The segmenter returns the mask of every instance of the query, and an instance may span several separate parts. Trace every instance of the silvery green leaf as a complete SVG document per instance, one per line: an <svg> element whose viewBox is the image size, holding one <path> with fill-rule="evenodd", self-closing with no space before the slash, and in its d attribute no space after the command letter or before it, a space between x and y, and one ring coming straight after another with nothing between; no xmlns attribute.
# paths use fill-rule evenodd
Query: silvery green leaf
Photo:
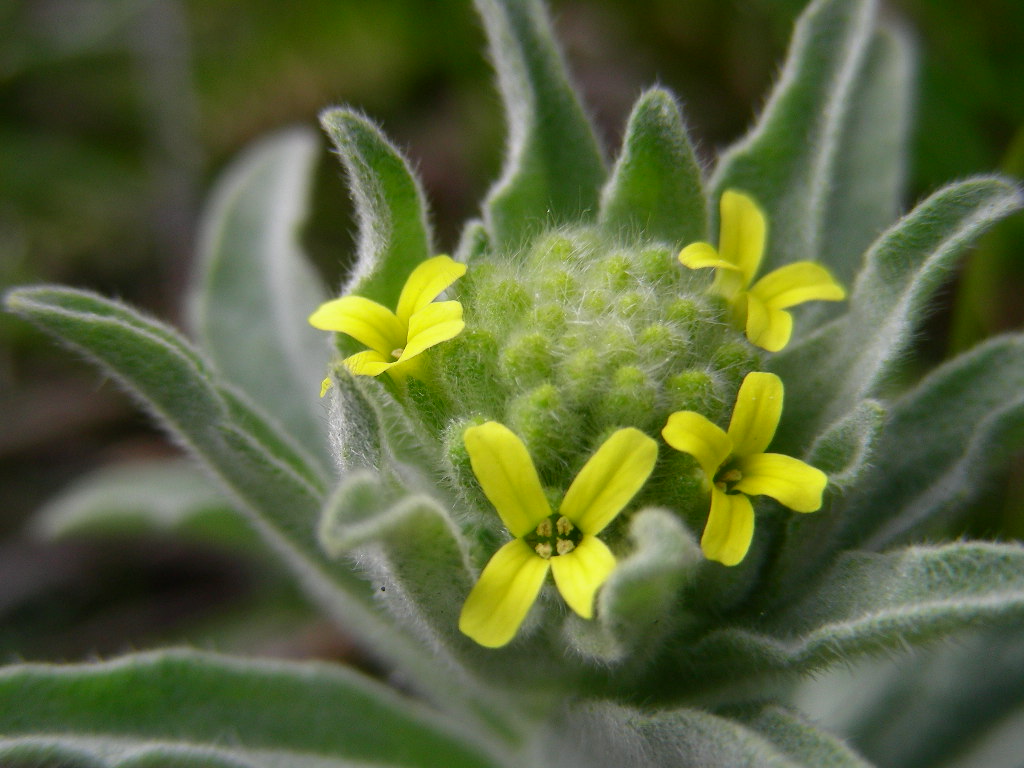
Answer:
<svg viewBox="0 0 1024 768"><path fill-rule="evenodd" d="M1002 179L982 177L953 184L935 193L888 230L868 251L865 265L850 295L848 312L813 335L791 345L771 359L767 367L786 381L786 412L774 445L788 451L801 451L827 423L841 418L865 398L876 395L896 371L923 311L963 250L991 224L1019 208L1023 202L1019 189ZM829 393L826 402L821 393Z"/></svg>
<svg viewBox="0 0 1024 768"><path fill-rule="evenodd" d="M679 652L678 675L695 674L696 678L684 685L712 688L726 680L753 686L760 675L789 671L821 669L834 662L887 649L901 649L910 644L923 643L984 622L1012 623L1024 617L1024 548L1019 545L962 542L928 547L911 547L882 555L859 552L842 553L832 568L798 599L791 595L755 621L717 628Z"/></svg>
<svg viewBox="0 0 1024 768"><path fill-rule="evenodd" d="M371 120L349 109L332 109L321 114L321 123L335 146L347 173L358 219L358 246L356 262L341 293L364 296L394 309L407 278L417 265L434 254L431 233L427 220L425 199L418 179L403 156Z"/></svg>
<svg viewBox="0 0 1024 768"><path fill-rule="evenodd" d="M100 766L212 765L295 766L302 768L344 768L375 763L399 766L491 766L495 764L459 725L365 677L340 666L314 662L251 661L192 651L173 650L134 655L98 664L70 665L25 664L0 669L0 699L19 705L0 708L0 755L23 753L33 746L88 755ZM157 761L161 754L169 759L165 764Z"/></svg>
<svg viewBox="0 0 1024 768"><path fill-rule="evenodd" d="M864 71L874 26L875 4L872 0L814 0L802 14L796 26L784 68L764 110L748 135L724 152L711 179L715 208L711 216L717 221L717 200L726 189L736 189L752 195L764 209L769 222L769 243L761 273L786 263L805 259L826 261L830 243L825 241L829 205L835 203L844 184L860 178L855 184L870 184L876 180L860 172L839 178L837 161L852 148L843 144L845 138L884 151L891 142L884 136L893 129L884 123L870 125L871 137L858 135L855 130L863 105L855 99ZM864 95L873 96L888 84L881 84ZM903 118L893 115L898 125ZM889 192L881 181L882 193Z"/></svg>
<svg viewBox="0 0 1024 768"><path fill-rule="evenodd" d="M78 480L45 503L33 519L33 528L43 536L58 538L85 535L130 533L139 531L176 534L240 548L256 547L252 528L231 506L219 488L194 464L181 458L127 462L102 468Z"/></svg>
<svg viewBox="0 0 1024 768"><path fill-rule="evenodd" d="M187 342L168 327L138 315L121 304L84 292L61 288L39 287L14 290L5 297L8 308L64 341L106 369L146 406L168 431L221 481L236 507L248 515L252 524L323 608L390 661L403 661L407 676L443 696L454 706L460 699L460 691L428 651L379 615L369 584L345 563L333 562L323 554L316 536L316 522L326 493L324 472L305 452L276 431L240 394L218 381L213 370Z"/></svg>
<svg viewBox="0 0 1024 768"><path fill-rule="evenodd" d="M504 167L501 176L489 193L484 206L484 219L494 246L515 250L526 237L553 225L597 218L599 190L605 178L604 158L589 121L568 78L563 60L552 34L550 22L541 0L474 0L483 21L506 112L509 133Z"/></svg>
<svg viewBox="0 0 1024 768"><path fill-rule="evenodd" d="M1020 724L1024 709L1024 646L1020 641L1021 623L1006 627L966 633L950 643L923 653L879 661L866 672L872 676L871 696L855 707L826 715L840 725L869 757L881 764L913 768L972 764L989 768L1016 768L1019 764L1022 733L1016 732L1017 751L1005 753L1000 760L992 750L1006 739L1004 723ZM849 685L849 681L833 680L832 686ZM987 754L989 762L977 762L981 754Z"/></svg>
<svg viewBox="0 0 1024 768"><path fill-rule="evenodd" d="M477 218L467 222L461 234L454 258L461 263L470 263L489 252L492 246L487 230L483 222Z"/></svg>
<svg viewBox="0 0 1024 768"><path fill-rule="evenodd" d="M365 395L357 377L342 365L336 367L331 376L333 385L328 394L331 409L330 424L330 437L332 449L341 474L361 469L381 469L383 450L381 429L377 413Z"/></svg>
<svg viewBox="0 0 1024 768"><path fill-rule="evenodd" d="M302 253L299 231L307 212L318 151L317 137L304 130L291 130L265 140L246 152L223 175L214 190L203 224L199 261L188 306L191 327L221 374L287 427L293 438L317 449L327 445L324 412L317 398L318 382L326 370L330 347L324 334L308 325L307 318L326 297L318 277Z"/></svg>
<svg viewBox="0 0 1024 768"><path fill-rule="evenodd" d="M598 594L597 622L571 619L567 626L567 641L581 653L608 662L627 662L631 655L646 659L674 628L680 618L679 603L680 593L695 577L697 569L703 562L703 556L694 537L675 515L663 509L645 509L634 515L628 530L633 549L621 559L610 577Z"/></svg>
<svg viewBox="0 0 1024 768"><path fill-rule="evenodd" d="M939 530L963 510L971 498L1024 443L1024 336L1015 335L995 338L943 365L893 404L891 419L878 451L874 473L851 498L846 514L846 544L880 550L927 530Z"/></svg>
<svg viewBox="0 0 1024 768"><path fill-rule="evenodd" d="M665 241L678 248L695 241L706 239L707 205L703 190L701 170L686 132L678 104L672 95L663 89L654 88L643 94L638 100L629 119L621 153L616 162L610 178L602 193L599 222L614 234L633 237L640 236Z"/></svg>
<svg viewBox="0 0 1024 768"><path fill-rule="evenodd" d="M567 743L546 745L546 754L552 755L554 764L618 768L622 766L683 766L697 768L735 768L739 766L754 768L868 768L868 764L840 741L783 707L770 704L746 708L738 718L695 709L653 710L643 711L615 705L576 703L565 723L556 727Z"/></svg>

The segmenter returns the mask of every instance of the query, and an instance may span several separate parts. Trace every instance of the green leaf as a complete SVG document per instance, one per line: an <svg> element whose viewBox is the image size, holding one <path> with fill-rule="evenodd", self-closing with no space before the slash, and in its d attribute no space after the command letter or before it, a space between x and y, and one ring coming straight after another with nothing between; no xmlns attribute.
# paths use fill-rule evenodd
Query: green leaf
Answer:
<svg viewBox="0 0 1024 768"><path fill-rule="evenodd" d="M599 221L613 233L663 240L678 248L695 241L706 239L707 211L700 168L685 129L678 105L672 94L657 88L645 92L637 102L630 117L621 153L602 195Z"/></svg>
<svg viewBox="0 0 1024 768"><path fill-rule="evenodd" d="M597 658L603 663L615 662L628 664L630 657L646 659L676 627L680 592L695 579L697 569L705 560L693 536L675 515L663 509L645 509L635 515L630 524L630 538L633 543L633 550L620 561L598 595L598 622L572 620L567 627L568 640L580 653Z"/></svg>
<svg viewBox="0 0 1024 768"><path fill-rule="evenodd" d="M356 262L341 294L359 294L394 309L406 280L416 266L433 255L432 237L427 220L425 199L419 181L406 160L375 124L365 117L349 109L332 109L321 114L321 123L335 146L346 170L358 218L358 248Z"/></svg>
<svg viewBox="0 0 1024 768"><path fill-rule="evenodd" d="M373 601L372 587L349 566L329 560L321 550L316 535L316 523L325 494L323 472L305 454L272 428L239 394L218 383L212 370L178 334L157 322L143 318L122 305L88 293L67 289L43 287L18 289L6 295L8 308L73 346L115 375L197 459L205 463L262 535L319 603L351 632L360 632L364 642L391 661L403 663L406 676L456 706L469 693L438 666L436 657L380 615Z"/></svg>
<svg viewBox="0 0 1024 768"><path fill-rule="evenodd" d="M135 655L107 663L63 666L30 664L0 669L0 699L19 703L0 712L1 756L14 739L72 747L94 756L101 765L157 765L152 756L167 748L192 762L169 763L195 765L204 751L230 765L346 766L378 762L399 766L489 766L494 764L460 727L377 683L340 666L311 662L248 661L199 652L175 650ZM134 762L139 751L152 751L146 761Z"/></svg>
<svg viewBox="0 0 1024 768"><path fill-rule="evenodd" d="M868 764L838 740L781 706L769 704L742 709L740 719L693 709L648 712L607 704L576 704L566 724L558 728L579 745L573 764L605 766L698 766L702 768L735 768L743 765L758 768L868 768Z"/></svg>
<svg viewBox="0 0 1024 768"><path fill-rule="evenodd" d="M203 225L199 267L188 306L191 325L219 372L286 427L295 440L318 448L326 443L323 410L317 399L319 381L325 373L329 356L327 336L308 325L307 318L326 297L315 272L305 259L298 239L306 213L319 146L315 136L304 130L291 130L257 144L232 165L216 185Z"/></svg>
<svg viewBox="0 0 1024 768"><path fill-rule="evenodd" d="M563 60L554 40L548 17L541 0L474 0L483 21L509 125L508 145L503 173L489 193L484 209L484 220L494 245L512 251L527 238L550 226L597 217L599 190L605 179L604 158L589 121L568 78Z"/></svg>
<svg viewBox="0 0 1024 768"><path fill-rule="evenodd" d="M893 404L891 419L878 452L875 473L850 500L844 543L878 550L927 531L939 531L964 509L975 493L1005 465L1006 460L1024 447L1024 334L996 338L945 364Z"/></svg>
<svg viewBox="0 0 1024 768"><path fill-rule="evenodd" d="M1017 545L964 542L931 547L913 547L882 555L854 552L844 553L829 572L801 599L777 606L753 623L715 629L678 655L679 674L694 670L686 684L698 687L719 685L726 680L742 681L742 685L754 685L755 675L822 669L834 662L865 654L923 643L984 622L1013 622L1024 618L1024 547Z"/></svg>
<svg viewBox="0 0 1024 768"><path fill-rule="evenodd" d="M1006 720L1017 726L1016 743L1021 744L1020 718L1024 708L1024 646L1020 641L1021 624L969 633L927 654L905 655L869 672L874 676L886 675L869 698L845 717L841 725L867 755L882 764L898 765L902 768L925 768L929 766L961 765L961 753L980 753L986 741L994 742L1002 737ZM1019 762L1020 748L988 762L972 761L977 766L1013 766ZM831 684L840 686L849 681L833 680Z"/></svg>
<svg viewBox="0 0 1024 768"><path fill-rule="evenodd" d="M782 451L800 452L824 425L843 417L863 399L877 394L896 371L921 315L936 290L943 284L956 258L988 226L1022 206L1020 191L1002 179L981 177L951 185L933 194L883 235L868 252L865 265L851 294L848 313L801 342L793 345L772 358L767 366L787 381L786 412L774 445ZM823 402L821 393L830 393L830 401Z"/></svg>
<svg viewBox="0 0 1024 768"><path fill-rule="evenodd" d="M249 549L256 546L252 529L230 505L221 491L193 463L178 459L127 462L103 468L86 476L47 501L33 519L33 528L46 537L59 538L97 534L106 535L139 532L172 533L232 547Z"/></svg>
<svg viewBox="0 0 1024 768"><path fill-rule="evenodd" d="M826 228L828 207L851 177L839 177L838 159L853 148L843 144L844 137L883 148L886 142L875 137L876 131L889 132L889 127L871 125L869 137L854 134L862 104L854 98L865 66L874 20L875 3L871 0L817 0L809 5L798 21L783 71L765 108L749 134L723 154L710 182L715 202L730 187L751 194L765 211L771 229L762 274L785 263L807 259L823 261L832 246ZM866 178L857 184L869 184L874 179ZM852 178L863 178L860 169Z"/></svg>
<svg viewBox="0 0 1024 768"><path fill-rule="evenodd" d="M823 213L822 232L827 238L827 246L819 250L815 258L825 264L842 284L850 286L861 266L864 252L897 217L902 204L914 76L913 56L906 35L898 29L884 27L873 36L860 72L856 77L832 161L831 178ZM801 312L805 329L814 327L813 317L805 310ZM810 304L808 309L836 308L836 304L823 302Z"/></svg>

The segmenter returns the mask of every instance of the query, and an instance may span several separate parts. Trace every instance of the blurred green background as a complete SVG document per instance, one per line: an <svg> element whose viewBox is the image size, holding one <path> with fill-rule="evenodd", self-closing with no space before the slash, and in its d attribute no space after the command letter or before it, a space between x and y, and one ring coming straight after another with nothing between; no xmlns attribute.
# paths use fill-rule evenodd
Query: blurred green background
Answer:
<svg viewBox="0 0 1024 768"><path fill-rule="evenodd" d="M213 178L240 148L266 132L297 123L313 125L320 108L339 103L359 105L411 156L424 180L442 248L454 247L462 220L472 216L500 166L503 137L501 108L483 51L484 37L468 0L310 0L289 4L263 0L0 0L0 287L48 280L94 289L176 322L192 261L201 204ZM303 608L300 600L263 564L207 544L153 536L48 544L22 532L33 510L84 472L128 458L170 455L173 451L111 383L14 318L0 317L0 658L77 658L181 639L287 654L345 655L344 642ZM705 160L742 133L761 104L780 64L801 0L550 0L569 62L609 148L617 145L630 105L644 86L657 82L677 92ZM919 51L919 84L909 166L907 205L950 179L997 169L1024 175L1024 4L1017 0L891 0L884 15L910 32ZM989 235L949 288L922 337L918 357L922 365L1024 321L1024 222L1019 215ZM341 170L324 145L316 209L306 234L307 248L333 286L351 249L352 222ZM1021 536L1022 473L1014 472L980 507L973 534ZM230 606L236 630L221 619ZM257 613L266 631L252 630Z"/></svg>

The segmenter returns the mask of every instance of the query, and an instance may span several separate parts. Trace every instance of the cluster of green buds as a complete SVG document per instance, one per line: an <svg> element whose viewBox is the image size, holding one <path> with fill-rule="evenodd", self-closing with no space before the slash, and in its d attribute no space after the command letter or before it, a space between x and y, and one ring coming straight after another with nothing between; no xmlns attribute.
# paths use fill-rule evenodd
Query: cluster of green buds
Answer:
<svg viewBox="0 0 1024 768"><path fill-rule="evenodd" d="M711 504L700 545L707 558L731 567L743 561L753 539L755 511L749 496L767 496L800 513L818 510L828 481L824 473L793 457L767 452L782 414L784 383L774 374L757 371L761 351L776 352L788 344L794 324L787 308L813 300L842 300L846 293L823 266L809 261L791 263L755 280L764 254L768 229L764 213L749 195L729 189L721 197L719 248L701 241L687 245L677 257L661 243L609 244L597 230L561 230L539 236L517 259L479 253L471 270L443 255L418 263L404 282L394 311L368 298L350 294L323 304L309 319L314 327L343 334L367 348L345 357L342 365L355 376L389 376L391 392L429 429L444 433L451 480L468 508L480 514L482 491L512 537L489 561L463 607L459 628L479 643L493 648L508 643L522 624L551 569L560 593L579 616L592 618L595 594L615 568L616 556L597 536L640 494L646 503L694 512ZM688 270L707 267L716 271L710 288ZM735 400L727 431L715 423L730 400ZM562 495L557 515L548 500ZM690 456L682 461L666 447ZM447 290L455 298L436 301Z"/></svg>

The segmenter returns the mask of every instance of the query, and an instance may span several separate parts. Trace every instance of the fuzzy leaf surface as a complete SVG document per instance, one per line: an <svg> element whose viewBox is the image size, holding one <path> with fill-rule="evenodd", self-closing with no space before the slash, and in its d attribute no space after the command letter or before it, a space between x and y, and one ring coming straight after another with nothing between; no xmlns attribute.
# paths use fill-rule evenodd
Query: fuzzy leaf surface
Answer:
<svg viewBox="0 0 1024 768"><path fill-rule="evenodd" d="M372 587L346 564L330 561L322 551L316 536L316 522L326 493L323 472L235 391L219 383L211 367L174 330L141 316L121 304L84 292L60 288L22 288L7 295L8 308L78 349L115 376L194 456L206 465L261 534L324 609L351 631L359 631L363 640L392 661L401 660L411 680L431 680L423 688L446 693L452 706L461 699L452 678L437 666L436 658L381 616L373 603Z"/></svg>
<svg viewBox="0 0 1024 768"><path fill-rule="evenodd" d="M701 670L693 685L709 685L723 678L735 679L758 673L820 669L833 662L885 649L900 649L909 644L922 643L985 622L1012 622L1024 617L1024 546L968 542L929 547L912 547L881 555L856 552L844 553L829 572L794 605L777 607L766 624L728 627L713 630L680 654L681 669Z"/></svg>
<svg viewBox="0 0 1024 768"><path fill-rule="evenodd" d="M678 248L695 241L706 239L707 203L704 195L701 170L688 137L677 102L668 91L655 88L643 94L634 107L628 123L621 153L602 194L599 221L604 227L617 234L640 235L667 242Z"/></svg>
<svg viewBox="0 0 1024 768"><path fill-rule="evenodd" d="M786 380L786 411L772 447L785 451L801 451L824 426L844 416L865 398L875 395L896 372L922 312L965 248L990 225L1022 206L1020 190L1002 179L982 177L953 184L935 193L888 230L867 252L865 265L853 289L847 313L798 344L794 344L771 359L768 367ZM822 402L822 392L830 393L829 402Z"/></svg>
<svg viewBox="0 0 1024 768"><path fill-rule="evenodd" d="M734 768L741 765L756 768L868 768L868 764L837 739L781 706L769 704L742 710L739 717L725 716L695 709L678 709L651 714L608 704L577 707L566 728L582 747L583 757L576 756L576 764L600 766L690 766L702 768Z"/></svg>
<svg viewBox="0 0 1024 768"><path fill-rule="evenodd" d="M225 172L215 188L203 223L199 265L188 305L191 326L220 373L284 425L294 439L317 448L327 445L323 411L317 397L318 381L326 370L330 349L324 334L308 325L307 316L327 298L316 274L305 258L298 237L306 215L318 151L317 137L304 130L294 130L271 137L251 148Z"/></svg>
<svg viewBox="0 0 1024 768"><path fill-rule="evenodd" d="M553 225L597 218L599 191L606 175L602 153L588 118L575 93L553 35L547 13L541 0L474 0L483 21L505 108L509 132L503 173L489 193L484 206L484 220L495 246L514 249L522 244L525 238Z"/></svg>
<svg viewBox="0 0 1024 768"><path fill-rule="evenodd" d="M335 146L346 171L358 218L358 238L356 262L341 294L354 294L374 300L393 310L397 307L398 299L407 278L418 264L434 255L425 199L420 183L406 159L373 122L356 112L346 109L332 109L321 114L321 123Z"/></svg>
<svg viewBox="0 0 1024 768"><path fill-rule="evenodd" d="M248 661L201 652L173 650L141 654L99 664L61 666L34 664L0 669L0 699L19 703L0 712L0 730L8 744L14 739L42 741L81 750L98 758L99 765L157 765L155 758L162 748L173 752L197 765L202 752L243 765L347 766L381 762L397 766L493 766L464 733L423 706L343 667L313 662ZM134 762L146 750L152 751L146 762Z"/></svg>
<svg viewBox="0 0 1024 768"><path fill-rule="evenodd" d="M887 145L874 132L891 130L889 126L870 126L871 137L858 137L853 129L862 105L854 98L871 42L875 11L874 0L815 0L802 14L796 26L784 68L765 108L749 134L723 154L710 183L715 204L726 189L736 189L752 195L767 214L770 230L762 273L786 263L808 259L821 261L829 249L824 241L829 204L835 202L842 186L853 178L866 180L854 184L870 184L876 180L861 172L838 178L837 160L852 149L843 140L872 143L880 151Z"/></svg>
<svg viewBox="0 0 1024 768"><path fill-rule="evenodd" d="M234 547L250 548L256 545L251 527L232 507L221 490L193 463L181 459L128 462L103 468L77 481L70 487L46 502L33 520L33 528L45 537L60 538L83 535L132 533L142 531L161 534L172 533Z"/></svg>
<svg viewBox="0 0 1024 768"><path fill-rule="evenodd" d="M927 530L941 530L1010 456L1024 448L1024 336L1016 335L993 339L943 365L893 404L891 421L878 452L875 473L849 501L845 543L877 550Z"/></svg>

